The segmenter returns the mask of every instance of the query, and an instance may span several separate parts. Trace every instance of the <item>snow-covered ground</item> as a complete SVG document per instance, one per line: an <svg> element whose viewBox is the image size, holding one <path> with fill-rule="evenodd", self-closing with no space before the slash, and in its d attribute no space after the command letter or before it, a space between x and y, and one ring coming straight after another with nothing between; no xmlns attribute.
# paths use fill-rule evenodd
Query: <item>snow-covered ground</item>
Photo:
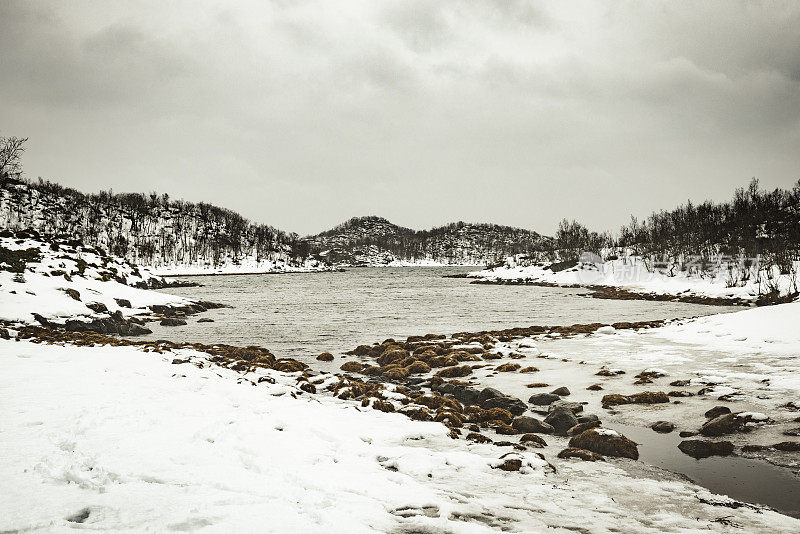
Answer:
<svg viewBox="0 0 800 534"><path fill-rule="evenodd" d="M111 312L120 311L126 316L145 312L147 307L153 305L169 305L180 306L191 304L189 299L134 287L138 283L147 282L156 276L147 268L135 266L121 259L97 254L95 250L90 251L68 245L63 240L57 248L51 248L52 241L30 238L19 239L10 237L0 237L0 247L15 251L33 248L39 251L41 257L39 261L28 263L23 273L15 273L0 268L0 320L34 323L33 313L37 313L48 319L98 316L86 304L101 303ZM116 299L129 300L131 307L121 306ZM80 300L70 296L66 290L76 291ZM115 277L124 278L127 284L120 283Z"/></svg>
<svg viewBox="0 0 800 534"><path fill-rule="evenodd" d="M766 292L766 273L762 273L762 286L760 292L757 278L753 275L748 281L742 282L736 274L733 281L731 272L724 268L719 269L713 274L698 275L696 271L668 273L661 269L650 268L640 257L630 256L625 258L600 262L579 262L576 266L555 272L543 264L520 265L512 258L508 258L504 265L489 269L469 273L468 277L491 281L523 281L548 283L560 285L600 285L622 288L633 292L719 298L735 298L752 301L761 293ZM782 294L797 291L796 282L786 275L770 272L774 276Z"/></svg>
<svg viewBox="0 0 800 534"><path fill-rule="evenodd" d="M572 393L566 400L585 403L583 412L598 414L604 424L620 423L645 428L657 421L670 421L676 425L676 430L697 431L706 420L704 413L712 407L722 404L734 411L765 413L771 421L751 432L724 436L738 447L746 444L769 445L798 438L787 437L783 432L800 426L800 301L673 322L662 327L636 331L603 327L596 333L565 338L545 336L518 339L496 345L494 350L508 356L491 362L490 367L477 370L472 378L481 385L495 387L508 394L526 399L533 393L548 392L559 386L567 386ZM671 398L671 403L623 406L610 410L602 409L601 398L609 393L630 394L645 391L676 391L690 392L692 396ZM534 373L496 373L493 368L509 361L538 368ZM779 464L789 466L800 474L800 455L796 453L777 453ZM652 383L635 384L637 374L643 371L655 371L664 376L652 378ZM621 373L610 376L597 376L601 368ZM540 389L525 387L531 383L544 383L550 386ZM603 389L596 392L586 389L598 383ZM680 385L670 384L678 380L686 382Z"/></svg>
<svg viewBox="0 0 800 534"><path fill-rule="evenodd" d="M557 461L557 473L533 452L518 453L525 467L519 473L495 469L507 448L450 439L444 425L411 421L399 414L387 414L324 395L300 394L293 375L263 370L276 382L247 380L232 371L203 364L203 355L189 350L160 354L129 347L75 347L0 340L0 479L0 532L63 532L81 528L105 532L268 532L325 533L398 532L452 533L513 532L726 532L736 525L741 532L798 532L800 521L748 506L725 508L730 501L683 481L629 476L623 467L633 461L605 462ZM192 363L172 365L172 358L191 359Z"/></svg>

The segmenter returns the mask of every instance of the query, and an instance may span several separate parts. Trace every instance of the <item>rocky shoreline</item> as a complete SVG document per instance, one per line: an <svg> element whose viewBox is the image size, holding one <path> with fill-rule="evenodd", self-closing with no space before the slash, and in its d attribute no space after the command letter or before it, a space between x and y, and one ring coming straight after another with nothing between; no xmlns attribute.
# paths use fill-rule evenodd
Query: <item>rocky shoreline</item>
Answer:
<svg viewBox="0 0 800 534"><path fill-rule="evenodd" d="M161 354L187 348L208 354L208 363L237 371L247 381L247 375L260 367L295 374L299 389L310 394L328 394L373 410L399 413L413 420L439 422L447 427L451 437L521 451L547 447L546 435L564 446L556 455L559 460L604 461L609 457L639 459L638 443L603 425L601 414L583 412L586 402L571 402L569 385L556 387L531 381L529 389L553 389L547 393L533 393L526 401L491 387L481 387L471 378L476 370L491 368L497 373L536 373L538 368L516 362L525 358L522 354L501 354L496 348L497 344L536 336L566 338L596 333L604 329L639 330L663 326L663 321L579 324L568 326L535 326L489 331L411 336L402 342L391 339L372 345L361 345L346 353L353 358L340 365L342 373L315 372L308 364L289 358L277 358L266 348L254 346L239 347L222 344L176 343L164 340L136 341L111 336L119 332L72 328L51 323L17 328L16 338L41 343L65 343L89 347L100 345L130 345ZM775 421L763 414L732 411L728 406L716 404L705 413L706 422L694 431L681 431L680 451L695 458L737 455L765 459L777 465L793 466L774 458L774 454L795 456L800 450L800 441L786 440L769 445L748 444L736 446L726 437L738 436ZM624 395L606 392L602 380L620 377L625 372L603 367L596 372L599 381L585 390L601 397L601 408L611 414L624 405L642 406L681 402L681 398L705 394L687 390L688 380L673 380L669 384L672 389ZM199 303L189 307L155 307L151 320L177 318L215 306L210 303ZM656 370L646 370L636 375L634 384L649 384L665 375ZM677 429L674 423L660 420L650 426L655 433L671 433ZM501 457L500 469L514 471L520 468L514 458ZM334 361L334 355L324 352L316 358L322 362ZM171 362L176 365L190 363L177 357ZM513 360L495 366L495 359Z"/></svg>

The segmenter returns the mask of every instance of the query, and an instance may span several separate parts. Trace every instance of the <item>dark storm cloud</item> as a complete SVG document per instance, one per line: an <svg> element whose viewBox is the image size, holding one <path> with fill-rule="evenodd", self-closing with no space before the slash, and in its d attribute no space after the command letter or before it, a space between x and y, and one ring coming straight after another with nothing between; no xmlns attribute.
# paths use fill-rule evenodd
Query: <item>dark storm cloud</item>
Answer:
<svg viewBox="0 0 800 534"><path fill-rule="evenodd" d="M552 232L560 217L575 217L602 230L685 200L722 199L756 175L769 187L788 186L800 177L800 9L795 2L580 2L372 0L334 2L309 0L239 3L224 6L209 2L4 2L0 7L0 134L29 135L28 175L57 179L82 189L157 190L192 200L208 200L240 211L250 218L302 233L317 231L354 215L376 213L408 226L425 227L454 220L487 220Z"/></svg>

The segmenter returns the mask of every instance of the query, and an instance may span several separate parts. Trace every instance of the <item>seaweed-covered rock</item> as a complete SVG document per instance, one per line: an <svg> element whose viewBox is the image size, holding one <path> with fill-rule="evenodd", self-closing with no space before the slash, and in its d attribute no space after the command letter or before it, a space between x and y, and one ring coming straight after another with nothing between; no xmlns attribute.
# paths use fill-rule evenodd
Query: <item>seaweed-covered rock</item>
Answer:
<svg viewBox="0 0 800 534"><path fill-rule="evenodd" d="M592 428L572 437L569 442L570 447L585 449L591 451L607 456L624 457L637 460L639 456L637 444L631 440L613 430L602 428Z"/></svg>
<svg viewBox="0 0 800 534"><path fill-rule="evenodd" d="M362 363L354 361L348 361L341 365L340 369L346 372L359 372L363 369L364 365Z"/></svg>
<svg viewBox="0 0 800 534"><path fill-rule="evenodd" d="M601 427L601 424L599 420L595 420L591 421L581 422L567 430L567 436L574 436L582 433L592 428Z"/></svg>
<svg viewBox="0 0 800 534"><path fill-rule="evenodd" d="M409 366L405 367L409 374L423 374L427 373L431 371L431 367L426 363L422 361L417 360L412 363Z"/></svg>
<svg viewBox="0 0 800 534"><path fill-rule="evenodd" d="M628 404L644 404L667 403L671 401L665 392L657 391L659 392L642 392L629 395L611 394L603 396L601 402L604 407Z"/></svg>
<svg viewBox="0 0 800 534"><path fill-rule="evenodd" d="M324 352L319 355L315 358L319 361L329 362L334 360L334 356L330 353L328 352Z"/></svg>
<svg viewBox="0 0 800 534"><path fill-rule="evenodd" d="M540 448L548 446L544 439L537 435L533 433L527 433L520 438L520 442L536 448Z"/></svg>
<svg viewBox="0 0 800 534"><path fill-rule="evenodd" d="M516 363L510 363L510 362L498 366L494 369L499 372L513 372L519 370L521 367L521 365Z"/></svg>
<svg viewBox="0 0 800 534"><path fill-rule="evenodd" d="M450 378L467 376L472 374L472 368L468 365L464 365L462 366L457 366L447 367L437 372L436 375L443 378Z"/></svg>
<svg viewBox="0 0 800 534"><path fill-rule="evenodd" d="M183 326L187 324L186 320L180 318L174 317L167 317L163 319L158 323L162 326Z"/></svg>

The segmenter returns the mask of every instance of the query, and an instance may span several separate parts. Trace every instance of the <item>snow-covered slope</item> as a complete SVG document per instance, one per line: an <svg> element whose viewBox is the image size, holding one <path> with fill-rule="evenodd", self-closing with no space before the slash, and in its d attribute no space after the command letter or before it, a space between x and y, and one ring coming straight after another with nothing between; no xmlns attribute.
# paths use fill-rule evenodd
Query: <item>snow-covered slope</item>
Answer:
<svg viewBox="0 0 800 534"><path fill-rule="evenodd" d="M724 267L714 270L669 273L666 269L655 268L636 255L602 262L577 262L565 268L559 268L558 264L532 263L520 264L512 257L507 258L504 266L468 273L469 277L484 281L502 283L544 283L568 286L573 285L598 285L622 288L631 292L703 297L754 301L768 290L768 284L775 282L782 295L797 292L797 281L786 275L781 275L776 268L769 271L761 271L761 279L759 283L758 273L754 273L746 280L732 279L731 271Z"/></svg>
<svg viewBox="0 0 800 534"><path fill-rule="evenodd" d="M0 340L0 406L9 407L0 421L0 477L4 480L0 505L0 532L65 532L80 528L98 532L151 532L400 533L577 532L728 532L732 523L745 532L797 533L799 521L757 507L741 506L683 481L631 477L613 463L562 461L556 473L534 452L513 453L525 466L517 473L498 469L503 448L448 438L444 425L412 421L396 413L387 414L324 395L306 395L295 386L295 375L262 369L245 380L236 372L203 364L203 355L184 348L168 354L146 353L132 347L75 347ZM188 363L172 365L173 357Z"/></svg>
<svg viewBox="0 0 800 534"><path fill-rule="evenodd" d="M0 179L0 228L15 230L33 229L48 235L65 235L93 247L99 247L140 265L148 265L158 274L199 274L257 272L277 272L323 269L324 265L300 255L297 249L299 236L264 225L253 224L234 212L204 203L197 204L171 200L167 196L128 194L114 195L107 193L88 195L47 182L30 183Z"/></svg>
<svg viewBox="0 0 800 534"><path fill-rule="evenodd" d="M154 305L185 306L192 303L187 299L150 290L149 287L159 287L165 283L147 268L139 267L123 259L107 255L104 251L64 239L44 239L33 233L21 232L13 234L5 230L0 237L0 320L33 323L35 313L46 319L86 318L107 316L108 312L97 313L104 308L109 312L119 312L126 316L148 312L148 307Z"/></svg>

